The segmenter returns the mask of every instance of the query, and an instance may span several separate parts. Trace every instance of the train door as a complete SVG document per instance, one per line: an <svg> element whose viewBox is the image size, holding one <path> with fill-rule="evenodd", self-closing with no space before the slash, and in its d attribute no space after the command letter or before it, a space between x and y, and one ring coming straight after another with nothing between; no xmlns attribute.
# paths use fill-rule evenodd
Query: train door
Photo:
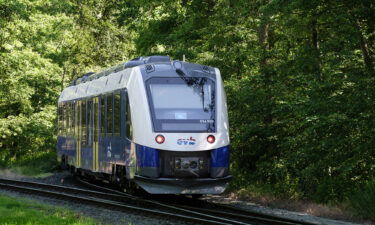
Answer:
<svg viewBox="0 0 375 225"><path fill-rule="evenodd" d="M81 152L81 162L82 168L89 170L93 170L94 153L93 140L93 123L93 100L94 99L90 98L85 101L86 100L83 100L82 111L82 131Z"/></svg>
<svg viewBox="0 0 375 225"><path fill-rule="evenodd" d="M95 97L94 99L93 97L93 108L92 127L92 136L93 134L92 141L93 141L92 146L93 155L92 168L93 171L98 171L99 169L99 128L100 130L99 123L99 97Z"/></svg>
<svg viewBox="0 0 375 225"><path fill-rule="evenodd" d="M98 159L99 125L99 98L97 97L87 99L87 101L83 100L81 107L81 126L82 134L80 144L81 142L80 152L81 160L80 158L81 167L85 169L94 171L98 171L99 165Z"/></svg>
<svg viewBox="0 0 375 225"><path fill-rule="evenodd" d="M87 130L87 113L86 115L87 109L86 99L83 99L81 102L81 123L80 130L81 128L80 145L80 161L79 163L81 168L87 168L87 160L84 153L86 152L86 148Z"/></svg>
<svg viewBox="0 0 375 225"><path fill-rule="evenodd" d="M99 171L102 172L107 172L106 153L105 137L106 133L106 99L105 95L101 95L99 98L100 104L99 108L100 106L99 112L100 110L100 119L99 126L100 124L99 139L99 144L98 149L99 155L98 153L99 165Z"/></svg>

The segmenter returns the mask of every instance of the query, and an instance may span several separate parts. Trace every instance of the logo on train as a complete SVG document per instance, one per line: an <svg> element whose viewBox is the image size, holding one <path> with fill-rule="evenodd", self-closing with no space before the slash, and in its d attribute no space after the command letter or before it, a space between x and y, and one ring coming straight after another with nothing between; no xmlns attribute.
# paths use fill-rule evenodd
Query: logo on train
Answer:
<svg viewBox="0 0 375 225"><path fill-rule="evenodd" d="M196 139L194 139L191 137L188 139L181 138L177 140L177 144L180 145L195 145L196 143Z"/></svg>

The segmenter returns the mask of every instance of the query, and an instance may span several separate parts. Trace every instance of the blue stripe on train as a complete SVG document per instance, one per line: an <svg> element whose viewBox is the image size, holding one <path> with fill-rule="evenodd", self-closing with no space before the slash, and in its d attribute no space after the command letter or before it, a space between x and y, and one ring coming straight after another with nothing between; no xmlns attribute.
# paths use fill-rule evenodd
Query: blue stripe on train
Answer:
<svg viewBox="0 0 375 225"><path fill-rule="evenodd" d="M211 167L229 167L229 154L230 150L229 146L225 146L220 148L212 150L211 153Z"/></svg>
<svg viewBox="0 0 375 225"><path fill-rule="evenodd" d="M159 167L160 163L159 162L159 150L152 148L136 144L136 149L137 163L138 167ZM229 167L229 156L230 150L229 146L225 146L220 148L212 150L211 153L211 167Z"/></svg>
<svg viewBox="0 0 375 225"><path fill-rule="evenodd" d="M152 148L136 144L136 148L137 164L138 167L159 167L159 150Z"/></svg>

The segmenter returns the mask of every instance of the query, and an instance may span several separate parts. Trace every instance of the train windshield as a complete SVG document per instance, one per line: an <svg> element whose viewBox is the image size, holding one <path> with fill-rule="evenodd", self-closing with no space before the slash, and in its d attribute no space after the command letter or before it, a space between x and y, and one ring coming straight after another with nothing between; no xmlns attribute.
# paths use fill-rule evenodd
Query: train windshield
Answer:
<svg viewBox="0 0 375 225"><path fill-rule="evenodd" d="M186 77L182 78L174 77L172 78L153 78L147 81L147 85L149 100L153 121L154 128L155 132L215 132L215 87L214 83L211 79L198 77Z"/></svg>

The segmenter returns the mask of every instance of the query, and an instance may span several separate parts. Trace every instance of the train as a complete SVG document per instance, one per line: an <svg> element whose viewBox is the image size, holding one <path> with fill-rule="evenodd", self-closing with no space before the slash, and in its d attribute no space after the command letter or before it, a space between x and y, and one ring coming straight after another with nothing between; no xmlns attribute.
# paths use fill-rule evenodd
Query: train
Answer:
<svg viewBox="0 0 375 225"><path fill-rule="evenodd" d="M220 194L224 192L232 177L229 172L230 154L229 128L226 97L219 68L171 59L167 56L145 56L136 58L96 73L90 72L71 82L60 94L57 106L57 122L58 126L57 151L58 162L76 174L90 177L119 185L125 190L139 189L150 194L172 194L191 195Z"/></svg>

